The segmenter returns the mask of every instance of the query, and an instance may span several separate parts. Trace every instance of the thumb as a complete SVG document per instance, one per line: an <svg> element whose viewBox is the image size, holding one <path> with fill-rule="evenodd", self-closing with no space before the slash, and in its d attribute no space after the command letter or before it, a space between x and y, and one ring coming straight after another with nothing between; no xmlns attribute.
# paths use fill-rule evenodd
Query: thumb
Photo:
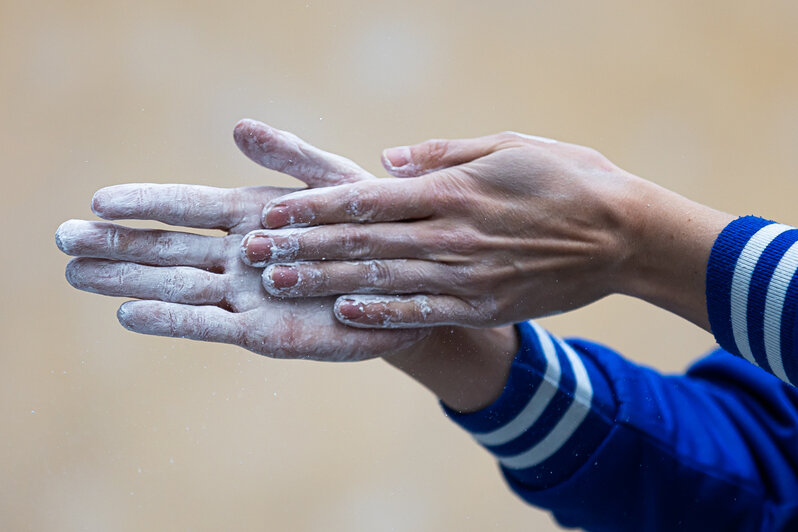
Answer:
<svg viewBox="0 0 798 532"><path fill-rule="evenodd" d="M433 139L411 146L404 146L389 148L382 152L382 164L389 173L396 177L415 177L453 166L467 163L487 155L498 149L502 143L508 140L519 140L514 136L509 138L504 134L500 134L477 138L448 140L444 139Z"/></svg>
<svg viewBox="0 0 798 532"><path fill-rule="evenodd" d="M234 129L234 140L241 151L249 158L264 167L290 175L302 181L312 188L331 186L374 178L374 176L352 161L344 157L324 151L308 143L292 133L274 128L264 123L249 119L243 119L237 123Z"/></svg>

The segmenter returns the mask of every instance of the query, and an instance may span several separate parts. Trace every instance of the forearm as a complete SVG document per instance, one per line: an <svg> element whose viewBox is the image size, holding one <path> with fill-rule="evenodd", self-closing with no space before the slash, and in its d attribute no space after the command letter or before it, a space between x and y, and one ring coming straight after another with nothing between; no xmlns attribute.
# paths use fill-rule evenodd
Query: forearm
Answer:
<svg viewBox="0 0 798 532"><path fill-rule="evenodd" d="M619 203L623 219L627 220L625 233L621 236L625 241L624 248L628 250L628 259L610 281L612 291L639 298L678 315L710 332L706 301L706 273L709 256L717 235L736 217L697 203L648 181L632 178L626 194Z"/></svg>
<svg viewBox="0 0 798 532"><path fill-rule="evenodd" d="M638 297L681 316L711 332L723 348L772 373L785 382L798 383L798 231L793 227L750 216L738 218L694 202L655 185L635 178L627 195L619 204L627 223L624 233L628 258L611 281L613 291Z"/></svg>

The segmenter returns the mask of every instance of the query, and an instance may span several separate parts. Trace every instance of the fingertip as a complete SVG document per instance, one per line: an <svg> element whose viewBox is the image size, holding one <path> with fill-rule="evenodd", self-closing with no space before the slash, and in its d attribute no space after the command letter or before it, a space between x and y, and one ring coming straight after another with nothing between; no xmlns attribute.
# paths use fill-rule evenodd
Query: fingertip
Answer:
<svg viewBox="0 0 798 532"><path fill-rule="evenodd" d="M295 290L300 281L300 273L294 264L273 264L266 267L262 274L262 283L266 291L271 295L277 297L289 297L301 295Z"/></svg>
<svg viewBox="0 0 798 532"><path fill-rule="evenodd" d="M342 323L350 325L359 325L363 326L363 324L351 323L355 320L362 319L365 315L364 305L362 301L359 302L350 297L342 296L335 301L333 309L335 317Z"/></svg>
<svg viewBox="0 0 798 532"><path fill-rule="evenodd" d="M253 267L263 267L271 257L271 251L273 244L272 240L264 236L260 230L256 230L249 233L243 238L239 248L239 254L242 261L246 264Z"/></svg>
<svg viewBox="0 0 798 532"><path fill-rule="evenodd" d="M66 254L72 254L75 242L75 228L76 224L81 223L77 220L72 219L64 222L59 226L55 233L55 242L59 250Z"/></svg>
<svg viewBox="0 0 798 532"><path fill-rule="evenodd" d="M74 288L86 291L93 291L85 285L85 275L83 274L84 266L87 260L92 260L80 257L79 257L70 260L65 267L65 277L68 283Z"/></svg>
<svg viewBox="0 0 798 532"><path fill-rule="evenodd" d="M384 167L391 175L398 177L409 177L414 176L417 171L416 167L412 162L412 153L409 146L400 146L383 150L381 160Z"/></svg>
<svg viewBox="0 0 798 532"><path fill-rule="evenodd" d="M264 227L270 229L275 229L291 225L295 222L294 218L287 207L282 205L275 205L273 206L267 205L262 212L261 222Z"/></svg>
<svg viewBox="0 0 798 532"><path fill-rule="evenodd" d="M93 213L99 217L108 220L120 219L132 216L140 216L147 206L166 185L155 185L151 183L128 183L104 187L96 191L92 198L90 206Z"/></svg>
<svg viewBox="0 0 798 532"><path fill-rule="evenodd" d="M91 200L90 207L91 211L96 215L101 218L105 218L106 216L104 210L107 199L108 194L105 188L99 190L94 193Z"/></svg>
<svg viewBox="0 0 798 532"><path fill-rule="evenodd" d="M409 164L412 160L412 154L409 146L400 146L389 148L383 151L383 156L390 166L394 168L400 168Z"/></svg>
<svg viewBox="0 0 798 532"><path fill-rule="evenodd" d="M237 133L241 132L245 129L256 125L262 123L258 121L250 118L242 118L235 124L234 128L234 132Z"/></svg>
<svg viewBox="0 0 798 532"><path fill-rule="evenodd" d="M271 265L265 268L261 276L261 281L264 288L271 296L282 298L286 295L277 287L275 285L272 275L275 265Z"/></svg>
<svg viewBox="0 0 798 532"><path fill-rule="evenodd" d="M299 281L299 271L295 266L288 264L276 264L270 267L270 275L276 288L283 290L295 287Z"/></svg>
<svg viewBox="0 0 798 532"><path fill-rule="evenodd" d="M125 329L133 331L132 317L133 313L131 307L135 302L126 302L121 305L117 311L117 318L119 322Z"/></svg>
<svg viewBox="0 0 798 532"><path fill-rule="evenodd" d="M273 167L270 152L277 135L276 131L265 123L251 119L245 118L236 123L234 130L234 140L239 149L250 159L258 164L269 168Z"/></svg>
<svg viewBox="0 0 798 532"><path fill-rule="evenodd" d="M65 278L70 285L75 288L79 288L77 284L76 276L77 264L76 264L79 259L71 259L67 264L65 268Z"/></svg>
<svg viewBox="0 0 798 532"><path fill-rule="evenodd" d="M242 118L234 125L233 131L234 139L239 146L241 146L241 142L248 136L253 136L253 130L259 126L264 125L260 122L249 118Z"/></svg>

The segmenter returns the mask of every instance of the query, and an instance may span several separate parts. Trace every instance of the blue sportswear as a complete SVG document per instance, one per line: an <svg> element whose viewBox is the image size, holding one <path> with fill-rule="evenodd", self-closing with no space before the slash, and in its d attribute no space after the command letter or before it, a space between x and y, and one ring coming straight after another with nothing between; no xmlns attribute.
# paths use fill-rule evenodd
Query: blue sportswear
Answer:
<svg viewBox="0 0 798 532"><path fill-rule="evenodd" d="M443 405L446 413L497 458L509 486L528 503L551 511L560 525L601 531L698 530L798 530L798 391L789 382L798 383L798 229L746 216L727 225L716 240L707 266L707 295L710 324L721 348L698 361L683 375L666 375L633 363L600 344L579 339L561 340L532 322L515 325L521 342L501 397L479 412L461 414Z"/></svg>

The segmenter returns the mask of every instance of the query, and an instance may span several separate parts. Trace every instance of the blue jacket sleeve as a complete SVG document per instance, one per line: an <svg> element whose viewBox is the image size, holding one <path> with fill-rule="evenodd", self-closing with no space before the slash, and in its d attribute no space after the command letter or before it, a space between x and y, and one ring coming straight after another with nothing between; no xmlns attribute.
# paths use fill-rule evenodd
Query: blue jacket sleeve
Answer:
<svg viewBox="0 0 798 532"><path fill-rule="evenodd" d="M798 258L798 229L748 215L733 221L721 233L713 246L707 269L706 293L711 327L718 342L724 349L773 374L785 382L798 383Z"/></svg>
<svg viewBox="0 0 798 532"><path fill-rule="evenodd" d="M510 487L527 502L549 510L562 525L597 530L798 530L798 390L763 371L754 371L746 361L720 350L699 361L685 375L667 376L635 364L601 345L581 340L562 341L531 322L516 326L522 342L503 393L493 404L475 413L461 414L444 407L448 415L495 455Z"/></svg>

